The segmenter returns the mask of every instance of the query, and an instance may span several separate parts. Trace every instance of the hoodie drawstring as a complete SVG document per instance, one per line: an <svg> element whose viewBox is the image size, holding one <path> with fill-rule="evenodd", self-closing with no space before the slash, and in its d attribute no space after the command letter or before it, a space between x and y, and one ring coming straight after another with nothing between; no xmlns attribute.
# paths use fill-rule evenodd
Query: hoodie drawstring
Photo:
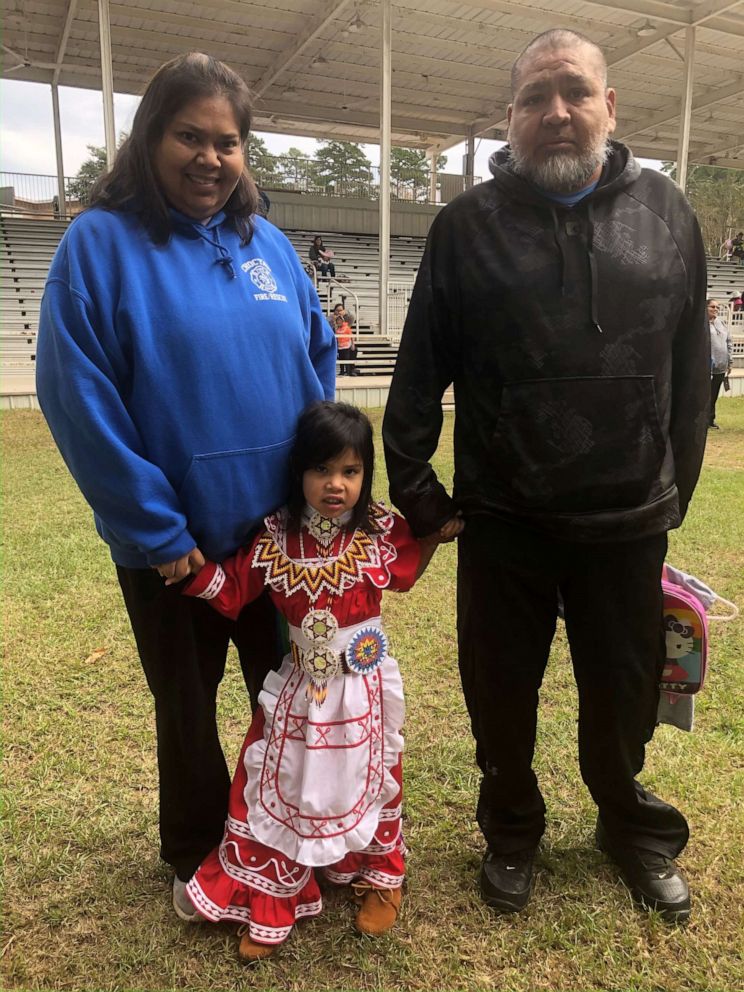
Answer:
<svg viewBox="0 0 744 992"><path fill-rule="evenodd" d="M204 229L196 228L200 236L209 244L216 248L219 253L219 257L214 262L225 267L230 277L234 279L237 278L234 266L234 260L228 249L220 243L219 228L215 227L213 230L214 234L214 239L208 236L208 233Z"/></svg>
<svg viewBox="0 0 744 992"><path fill-rule="evenodd" d="M598 320L598 280L596 260L593 248L594 222L593 206L591 200L587 201L587 252L590 274L590 308L591 322L599 333L604 333ZM561 295L565 297L566 293L565 275L566 267L566 260L562 240L560 236L560 222L556 208L551 206L551 214L553 222L555 240L559 251L561 268L560 275Z"/></svg>
<svg viewBox="0 0 744 992"><path fill-rule="evenodd" d="M588 231L588 245L587 249L590 271L590 297L591 319L598 332L602 335L603 331L598 321L598 282L596 261L593 246L594 224L594 213L591 198L587 203Z"/></svg>

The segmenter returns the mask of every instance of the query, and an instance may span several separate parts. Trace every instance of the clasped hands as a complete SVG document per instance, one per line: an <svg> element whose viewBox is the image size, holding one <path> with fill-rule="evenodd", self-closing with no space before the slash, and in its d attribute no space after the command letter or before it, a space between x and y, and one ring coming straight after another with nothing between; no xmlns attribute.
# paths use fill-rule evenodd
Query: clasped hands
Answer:
<svg viewBox="0 0 744 992"><path fill-rule="evenodd" d="M456 539L464 530L465 523L462 517L462 513L459 511L439 529L431 534L426 536L423 540L435 543L449 543Z"/></svg>
<svg viewBox="0 0 744 992"><path fill-rule="evenodd" d="M176 560L152 567L166 580L164 585L168 586L179 583L190 575L196 575L205 564L205 559L200 550L196 547L187 554Z"/></svg>

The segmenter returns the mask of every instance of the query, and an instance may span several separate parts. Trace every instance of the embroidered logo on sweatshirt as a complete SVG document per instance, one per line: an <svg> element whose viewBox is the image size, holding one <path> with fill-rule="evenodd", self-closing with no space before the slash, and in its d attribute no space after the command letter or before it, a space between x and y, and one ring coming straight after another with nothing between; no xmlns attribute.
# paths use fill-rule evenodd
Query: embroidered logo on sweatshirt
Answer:
<svg viewBox="0 0 744 992"><path fill-rule="evenodd" d="M287 302L286 296L277 292L277 283L267 263L262 258L255 258L242 264L241 269L250 275L251 280L261 292L253 294L255 300L271 300Z"/></svg>

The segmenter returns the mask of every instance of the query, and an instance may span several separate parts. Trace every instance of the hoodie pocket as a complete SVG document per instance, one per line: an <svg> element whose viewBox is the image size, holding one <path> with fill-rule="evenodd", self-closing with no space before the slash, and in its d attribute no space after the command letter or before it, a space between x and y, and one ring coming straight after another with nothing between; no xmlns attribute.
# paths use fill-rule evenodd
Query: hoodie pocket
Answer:
<svg viewBox="0 0 744 992"><path fill-rule="evenodd" d="M500 412L492 442L496 471L516 501L527 507L562 512L581 512L638 506L652 497L666 450L656 406L653 376L621 376L527 380L504 384Z"/></svg>
<svg viewBox="0 0 744 992"><path fill-rule="evenodd" d="M277 444L255 448L205 453L194 456L178 491L183 511L187 518L189 530L203 552L210 557L219 560L232 553L244 542L251 528L265 516L285 501L288 487L288 459L293 437Z"/></svg>

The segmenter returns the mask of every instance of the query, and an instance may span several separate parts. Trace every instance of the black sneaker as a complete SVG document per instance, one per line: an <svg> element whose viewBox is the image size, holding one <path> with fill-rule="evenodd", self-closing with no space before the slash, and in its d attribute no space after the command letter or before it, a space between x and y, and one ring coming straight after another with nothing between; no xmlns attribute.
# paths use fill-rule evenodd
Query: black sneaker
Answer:
<svg viewBox="0 0 744 992"><path fill-rule="evenodd" d="M623 880L629 889L635 902L643 908L658 912L664 921L673 924L685 924L690 917L690 897L688 883L672 859L652 851L637 847L613 848L610 844L601 822L597 822L596 839L599 849L605 852L619 868Z"/></svg>
<svg viewBox="0 0 744 992"><path fill-rule="evenodd" d="M504 912L519 912L526 906L531 892L535 852L534 848L508 854L497 854L487 849L482 861L479 878L481 896L488 906Z"/></svg>

